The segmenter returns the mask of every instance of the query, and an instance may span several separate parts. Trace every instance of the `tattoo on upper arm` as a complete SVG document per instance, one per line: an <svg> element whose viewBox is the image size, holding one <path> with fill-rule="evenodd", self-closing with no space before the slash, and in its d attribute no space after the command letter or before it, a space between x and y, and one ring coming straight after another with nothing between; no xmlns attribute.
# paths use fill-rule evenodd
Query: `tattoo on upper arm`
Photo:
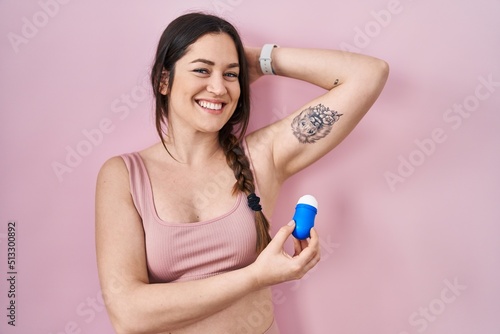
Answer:
<svg viewBox="0 0 500 334"><path fill-rule="evenodd" d="M342 114L338 114L338 112L330 109L322 104L318 104L317 106L308 108L304 110L292 120L291 127L294 135L296 136L300 143L313 143L329 134L335 122L337 122Z"/></svg>

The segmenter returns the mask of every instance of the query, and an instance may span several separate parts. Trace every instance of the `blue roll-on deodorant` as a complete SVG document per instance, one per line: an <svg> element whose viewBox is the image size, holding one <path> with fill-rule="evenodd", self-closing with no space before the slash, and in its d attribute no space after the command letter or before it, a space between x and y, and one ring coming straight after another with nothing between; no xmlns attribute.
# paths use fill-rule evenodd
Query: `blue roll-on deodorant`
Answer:
<svg viewBox="0 0 500 334"><path fill-rule="evenodd" d="M296 238L300 240L306 239L310 237L310 230L314 225L314 220L317 213L318 203L316 199L311 195L304 195L299 199L295 208L295 213L293 219L295 222L295 228L292 234Z"/></svg>

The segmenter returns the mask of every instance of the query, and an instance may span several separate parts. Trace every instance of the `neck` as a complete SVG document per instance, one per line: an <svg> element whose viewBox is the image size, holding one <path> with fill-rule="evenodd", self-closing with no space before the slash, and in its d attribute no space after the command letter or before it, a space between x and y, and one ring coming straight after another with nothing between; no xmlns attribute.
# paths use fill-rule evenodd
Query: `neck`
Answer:
<svg viewBox="0 0 500 334"><path fill-rule="evenodd" d="M218 133L182 133L174 133L171 131L169 136L164 137L164 143L166 150L170 157L179 163L194 166L199 165L203 166L210 160L217 156L222 150L219 144L218 137Z"/></svg>

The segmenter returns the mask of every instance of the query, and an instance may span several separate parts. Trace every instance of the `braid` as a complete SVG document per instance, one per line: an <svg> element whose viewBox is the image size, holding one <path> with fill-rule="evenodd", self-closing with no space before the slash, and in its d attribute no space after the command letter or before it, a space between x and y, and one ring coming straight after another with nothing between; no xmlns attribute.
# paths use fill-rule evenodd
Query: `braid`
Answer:
<svg viewBox="0 0 500 334"><path fill-rule="evenodd" d="M236 181L233 188L233 193L241 191L248 195L255 192L255 187L254 178L250 166L249 160L242 149L238 140L233 134L229 134L221 144L225 152L227 162L229 166L233 171ZM262 211L255 211L255 220L257 235L256 251L259 253L264 249L271 240L269 232L270 225Z"/></svg>

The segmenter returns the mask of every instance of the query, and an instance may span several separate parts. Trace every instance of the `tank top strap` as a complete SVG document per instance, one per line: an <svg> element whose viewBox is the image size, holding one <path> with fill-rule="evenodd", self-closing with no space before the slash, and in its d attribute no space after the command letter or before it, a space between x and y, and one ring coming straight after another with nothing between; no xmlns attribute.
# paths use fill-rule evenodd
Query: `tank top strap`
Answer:
<svg viewBox="0 0 500 334"><path fill-rule="evenodd" d="M143 161L138 152L130 153L122 154L121 157L124 161L129 173L131 194L135 206L140 216L143 218L143 222L147 221L146 217L150 211L152 198L151 194L149 177Z"/></svg>

